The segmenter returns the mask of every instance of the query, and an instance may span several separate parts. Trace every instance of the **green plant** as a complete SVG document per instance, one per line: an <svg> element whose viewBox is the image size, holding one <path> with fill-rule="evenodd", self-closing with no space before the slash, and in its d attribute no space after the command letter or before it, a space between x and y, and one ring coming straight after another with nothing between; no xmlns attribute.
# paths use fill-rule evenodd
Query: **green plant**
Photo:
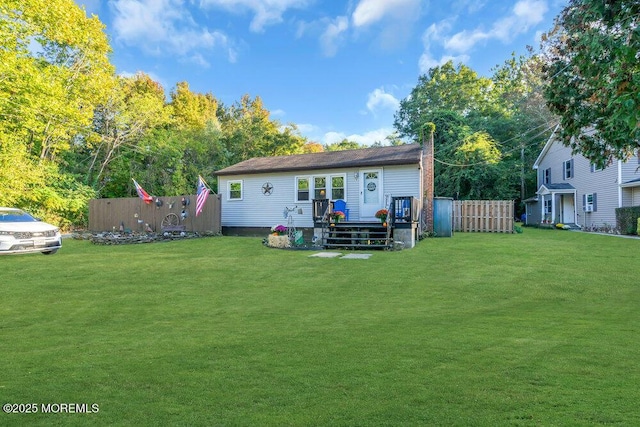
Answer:
<svg viewBox="0 0 640 427"><path fill-rule="evenodd" d="M628 207L616 208L616 218L617 228L624 234L638 234L637 222L640 218L640 206L636 206L632 207Z"/></svg>

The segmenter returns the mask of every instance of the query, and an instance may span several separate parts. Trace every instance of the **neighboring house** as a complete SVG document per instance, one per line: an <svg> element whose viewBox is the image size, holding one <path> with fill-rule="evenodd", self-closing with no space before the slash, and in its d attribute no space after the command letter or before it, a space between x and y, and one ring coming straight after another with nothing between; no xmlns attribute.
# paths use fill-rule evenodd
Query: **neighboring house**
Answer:
<svg viewBox="0 0 640 427"><path fill-rule="evenodd" d="M348 221L376 221L375 214L378 210L387 207L391 197L404 196L414 197L421 204L423 190L423 153L420 145L408 144L406 145L378 147L363 149L284 156L253 158L218 171L218 190L222 197L222 225L224 234L258 234L277 224L287 225L285 208L292 209L296 228L314 229L317 204L313 201L326 200L330 201L345 200L348 213Z"/></svg>
<svg viewBox="0 0 640 427"><path fill-rule="evenodd" d="M532 167L537 170L538 189L535 197L526 200L526 223L530 225L542 223L559 223L592 229L616 227L615 209L619 207L640 206L640 159L638 155L625 162L616 160L604 169L599 169L581 154L572 154L572 149L563 145L555 136L555 131L549 139Z"/></svg>

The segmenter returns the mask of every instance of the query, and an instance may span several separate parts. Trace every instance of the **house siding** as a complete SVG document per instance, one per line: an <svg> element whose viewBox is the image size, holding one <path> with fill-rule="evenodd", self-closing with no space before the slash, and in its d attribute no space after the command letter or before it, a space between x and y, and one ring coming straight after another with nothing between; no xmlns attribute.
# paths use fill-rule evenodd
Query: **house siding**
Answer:
<svg viewBox="0 0 640 427"><path fill-rule="evenodd" d="M551 184L564 183L571 184L576 190L576 223L584 227L590 228L616 225L615 209L622 206L631 206L640 204L640 191L639 187L625 188L620 188L620 184L640 177L637 158L633 157L627 162L615 161L610 165L602 170L592 170L590 161L580 154L571 155L571 147L565 147L560 141L552 141L536 165L538 172L538 189L544 182L545 170L551 168ZM584 212L584 199L587 194L596 194L597 203L593 212ZM572 165L573 177L565 178L565 161L573 159ZM540 221L538 212L542 209L539 202L530 204L530 209L535 210L534 216Z"/></svg>
<svg viewBox="0 0 640 427"><path fill-rule="evenodd" d="M417 165L410 167L401 167L395 166L385 167L383 178L385 199L387 200L392 196L411 196L421 200L421 174L421 170Z"/></svg>
<svg viewBox="0 0 640 427"><path fill-rule="evenodd" d="M351 169L334 169L238 175L226 175L218 177L218 187L222 197L222 227L271 227L278 224L286 225L287 221L283 214L286 207L302 209L302 215L296 210L293 214L296 228L313 228L312 207L313 193L311 192L309 201L296 202L296 177L310 177L322 175L345 175L345 198L351 221L359 217L360 188L356 176L359 172L359 167ZM420 197L420 170L417 164L412 165L371 168L383 170L383 190L385 195ZM242 200L228 200L228 181L243 181L243 191ZM267 182L271 183L273 189L270 196L263 195L262 186Z"/></svg>

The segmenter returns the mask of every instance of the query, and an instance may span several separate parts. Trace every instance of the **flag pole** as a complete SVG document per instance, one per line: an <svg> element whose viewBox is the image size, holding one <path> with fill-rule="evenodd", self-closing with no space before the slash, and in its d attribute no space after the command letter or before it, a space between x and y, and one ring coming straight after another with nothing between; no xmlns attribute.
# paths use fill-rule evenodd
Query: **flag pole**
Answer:
<svg viewBox="0 0 640 427"><path fill-rule="evenodd" d="M205 185L207 189L211 192L215 194L208 184L200 174L199 177Z"/></svg>

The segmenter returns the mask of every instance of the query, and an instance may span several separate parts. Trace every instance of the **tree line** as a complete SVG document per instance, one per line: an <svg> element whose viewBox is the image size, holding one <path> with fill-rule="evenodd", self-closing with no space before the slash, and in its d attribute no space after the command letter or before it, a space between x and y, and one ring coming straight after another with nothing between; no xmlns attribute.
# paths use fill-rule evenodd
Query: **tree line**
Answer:
<svg viewBox="0 0 640 427"><path fill-rule="evenodd" d="M144 73L128 76L117 75L109 59L111 49L103 25L96 16L90 17L71 0L1 0L0 5L0 205L22 207L63 226L86 225L88 200L98 197L127 197L135 194L131 177L160 196L192 193L198 174L211 179L216 170L253 157L360 148L359 144L346 140L324 146L303 137L293 123L284 125L271 118L260 97L246 95L231 105L225 105L209 93L192 92L187 82L180 82L166 95L165 88ZM598 116L591 111L581 115L570 109L568 113L583 120L574 124L563 117L562 105L578 90L571 86L580 70L580 55L573 55L562 32L571 31L571 12L581 14L594 0L572 0L547 40L546 56L513 57L494 69L492 77L482 77L465 65L448 62L419 77L417 85L401 103L394 122L396 133L376 145L423 143L427 124L434 124L436 195L461 198L520 199L535 192L535 175L532 164L554 125L562 118L564 127L573 129ZM574 108L596 103L593 109L618 102L630 113L612 116L632 130L634 139L622 146L619 136L609 145L599 151L589 144L586 153L604 157L628 155L637 143L637 92L637 71L637 60L609 83L608 98L599 99L591 86L591 95ZM617 14L631 14L618 28L610 10L604 9L592 19L610 19L612 31L638 21L636 6L618 7ZM622 53L631 59L637 50L637 26ZM595 83L585 77L581 87ZM598 34L590 34L591 44Z"/></svg>

